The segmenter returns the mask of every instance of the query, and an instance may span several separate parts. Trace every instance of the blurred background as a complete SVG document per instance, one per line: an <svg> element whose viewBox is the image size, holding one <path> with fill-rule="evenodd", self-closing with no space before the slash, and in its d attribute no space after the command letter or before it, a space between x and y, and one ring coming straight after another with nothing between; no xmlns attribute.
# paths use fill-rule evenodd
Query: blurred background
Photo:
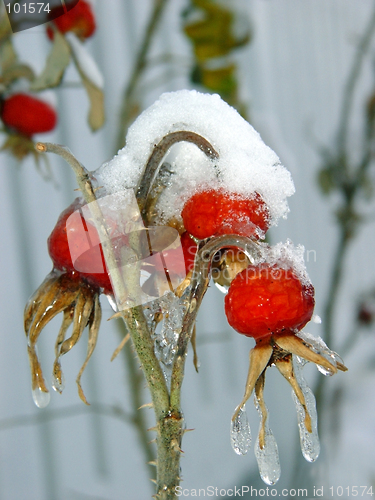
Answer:
<svg viewBox="0 0 375 500"><path fill-rule="evenodd" d="M162 92L192 87L204 92L218 92L248 119L292 173L296 188L287 218L269 232L271 244L289 239L304 246L307 269L316 291L316 311L323 324L308 323L306 331L327 339L328 346L342 355L349 370L328 380L310 365L304 371L310 386L317 392L320 422L321 455L315 464L306 464L300 452L296 415L288 384L275 369L268 370L265 397L270 413L270 425L278 442L282 474L276 490L308 488L308 498L314 498L314 488L324 487L324 498L352 498L352 486L375 486L375 396L375 335L374 198L375 174L373 156L375 141L375 4L374 0L262 0L204 1L98 0L92 3L97 27L95 33L83 44L104 77L105 124L93 133L87 121L89 102L77 65L71 60L58 87L42 92L57 105L58 124L53 132L32 138L67 145L89 170L96 169L123 145L127 127L143 109L154 102ZM50 172L42 163L38 171L32 153L20 160L9 150L0 152L0 335L0 498L6 500L113 500L150 498L153 492L148 453L155 451L139 440L140 428L135 415L142 411L145 429L154 425L152 409L135 410L135 393L142 404L151 401L129 345L111 364L110 359L121 338L115 321L105 322L112 313L106 298L102 297L103 317L98 344L82 380L90 408L80 402L74 381L87 352L84 338L62 361L67 386L61 396L53 391L48 408L36 409L31 396L29 365L23 328L23 310L26 302L52 268L45 243L61 212L77 195L72 171L60 158L49 156ZM232 412L242 397L248 366L248 353L254 342L235 333L226 322L222 293L213 285L208 292L198 317L197 342L201 370L196 375L190 351L187 361L182 403L187 427L195 430L184 435L181 465L184 489L215 487L226 489L246 485L264 489L252 449L246 457L235 456L230 446L229 425ZM44 25L14 34L11 40L20 60L40 75L52 46ZM54 344L60 324L60 316L46 327L37 346L47 381L54 361ZM258 414L249 400L248 412L254 437L259 425ZM11 92L26 90L30 83L21 78L12 83ZM8 138L3 128L2 143Z"/></svg>

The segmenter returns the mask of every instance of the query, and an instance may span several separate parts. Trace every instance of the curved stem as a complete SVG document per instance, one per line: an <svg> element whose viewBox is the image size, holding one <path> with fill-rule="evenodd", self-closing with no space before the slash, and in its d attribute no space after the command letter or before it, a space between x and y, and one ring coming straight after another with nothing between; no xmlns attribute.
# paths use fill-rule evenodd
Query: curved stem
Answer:
<svg viewBox="0 0 375 500"><path fill-rule="evenodd" d="M210 143L204 138L198 134L190 131L177 131L164 136L154 148L152 153L149 158L144 171L137 186L137 199L142 215L145 210L147 197L150 192L159 167L162 160L170 148L175 144L181 142L190 142L194 144L211 159L217 159L219 155Z"/></svg>
<svg viewBox="0 0 375 500"><path fill-rule="evenodd" d="M171 380L170 403L171 411L179 414L180 404L180 390L184 375L184 366L188 345L196 319L203 297L207 290L210 278L210 268L212 259L217 252L223 248L230 247L235 247L242 250L251 259L260 252L258 245L252 240L248 238L235 235L224 235L208 241L198 252L195 262L190 287L190 291L185 301L188 305L188 309L184 317L182 330L179 336L176 355L173 366Z"/></svg>

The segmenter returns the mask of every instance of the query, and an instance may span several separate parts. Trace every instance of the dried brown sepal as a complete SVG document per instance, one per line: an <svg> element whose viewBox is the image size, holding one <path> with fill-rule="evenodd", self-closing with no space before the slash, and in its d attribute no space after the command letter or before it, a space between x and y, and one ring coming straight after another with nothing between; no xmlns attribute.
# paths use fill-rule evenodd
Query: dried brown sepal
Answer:
<svg viewBox="0 0 375 500"><path fill-rule="evenodd" d="M89 322L88 345L86 358L82 366L76 379L76 384L77 382L79 396L85 404L89 405L81 386L81 378L84 371L93 353L96 346L101 321L102 313L99 297L98 293L94 298L93 306L91 316Z"/></svg>
<svg viewBox="0 0 375 500"><path fill-rule="evenodd" d="M34 347L28 346L28 353L30 364L32 380L32 390L34 391L38 388L43 392L47 393L49 392L46 386L43 375L41 367Z"/></svg>
<svg viewBox="0 0 375 500"><path fill-rule="evenodd" d="M289 353L289 355L283 358L276 361L276 366L280 372L289 383L297 397L305 412L305 426L308 432L312 434L312 424L310 415L307 408L305 399L301 388L299 385L294 373L293 365L292 361L292 357Z"/></svg>
<svg viewBox="0 0 375 500"><path fill-rule="evenodd" d="M273 347L269 344L263 343L258 343L250 352L249 357L250 361L249 364L249 368L246 385L245 392L243 399L236 409L231 421L234 421L238 415L240 410L244 405L247 401L251 395L258 379L267 366L270 359L273 351Z"/></svg>
<svg viewBox="0 0 375 500"><path fill-rule="evenodd" d="M258 437L259 445L260 449L263 449L265 445L266 423L268 416L267 408L265 404L264 397L265 372L265 371L265 369L258 379L255 386L255 396L261 412L261 424Z"/></svg>
<svg viewBox="0 0 375 500"><path fill-rule="evenodd" d="M74 347L80 338L90 318L94 303L92 295L88 289L84 287L82 287L79 292L77 297L76 302L73 321L73 328L71 337L64 341L61 346L60 351L60 356L65 354Z"/></svg>
<svg viewBox="0 0 375 500"><path fill-rule="evenodd" d="M340 363L341 368L337 367L328 361L326 358L312 350L312 346L302 339L293 334L274 334L273 337L274 340L279 347L288 352L294 354L323 367L333 374L337 373L337 368L338 368L344 371L346 367Z"/></svg>

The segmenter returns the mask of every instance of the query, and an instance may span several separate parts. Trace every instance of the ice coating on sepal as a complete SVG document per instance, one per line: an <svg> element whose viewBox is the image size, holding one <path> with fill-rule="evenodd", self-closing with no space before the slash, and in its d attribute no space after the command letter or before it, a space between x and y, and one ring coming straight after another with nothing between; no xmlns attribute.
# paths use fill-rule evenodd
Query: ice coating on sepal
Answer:
<svg viewBox="0 0 375 500"><path fill-rule="evenodd" d="M231 443L232 447L236 454L241 455L246 455L251 446L251 431L249 423L245 405L243 405L240 409L235 419L231 420L230 435Z"/></svg>
<svg viewBox="0 0 375 500"><path fill-rule="evenodd" d="M268 409L265 403L263 391L264 389L264 373L263 376L259 379L255 389L254 402L261 419L258 435L256 441L254 450L258 465L260 475L263 481L269 485L273 485L279 480L281 473L277 443L268 423Z"/></svg>
<svg viewBox="0 0 375 500"><path fill-rule="evenodd" d="M265 483L269 485L274 485L279 480L281 473L277 442L270 428L266 424L266 430L264 438L264 445L261 449L258 436L257 438L254 450L258 465L260 476Z"/></svg>
<svg viewBox="0 0 375 500"><path fill-rule="evenodd" d="M312 432L310 433L307 429L305 423L305 412L294 391L292 391L292 396L296 407L301 448L302 453L305 459L310 462L314 462L318 458L320 451L320 445L317 427L317 415L315 398L311 390L308 386L303 376L302 371L305 361L297 356L293 356L293 361L294 373L298 383L303 393L305 399L306 407L310 416Z"/></svg>
<svg viewBox="0 0 375 500"><path fill-rule="evenodd" d="M161 325L160 329L157 329L152 336L155 341L155 353L157 357L164 365L169 366L172 364L176 351L178 338L182 328L182 323L184 315L186 312L186 307L184 303L184 299L179 298L175 294L171 292L158 299L154 304L154 310L160 312L164 317L163 323Z"/></svg>
<svg viewBox="0 0 375 500"><path fill-rule="evenodd" d="M331 364L336 368L338 363L343 365L343 361L339 355L335 352L330 349L320 337L316 337L304 331L299 331L297 336L308 343L312 351L320 355L326 359ZM328 376L332 376L335 372L317 364L317 368L323 375Z"/></svg>
<svg viewBox="0 0 375 500"><path fill-rule="evenodd" d="M40 408L44 408L49 405L50 399L50 393L48 392L43 391L40 387L36 387L33 391L32 389L32 395L35 405Z"/></svg>

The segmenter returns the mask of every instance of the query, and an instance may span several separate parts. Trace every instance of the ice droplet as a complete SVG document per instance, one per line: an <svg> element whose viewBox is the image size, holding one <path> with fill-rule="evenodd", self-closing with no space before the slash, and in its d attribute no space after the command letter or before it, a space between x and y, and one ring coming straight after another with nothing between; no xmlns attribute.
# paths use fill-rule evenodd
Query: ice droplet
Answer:
<svg viewBox="0 0 375 500"><path fill-rule="evenodd" d="M32 390L32 395L35 405L40 408L44 408L45 407L49 404L50 400L50 394L51 393L42 391L40 387L35 388L37 389Z"/></svg>
<svg viewBox="0 0 375 500"><path fill-rule="evenodd" d="M311 350L316 353L324 357L330 363L336 368L338 362L344 363L343 362L339 355L335 352L329 349L323 340L319 337L315 337L307 332L303 331L299 331L297 336L309 344ZM335 372L317 364L317 368L323 375L328 376L332 376Z"/></svg>
<svg viewBox="0 0 375 500"><path fill-rule="evenodd" d="M230 436L231 442L232 447L236 454L241 455L245 455L250 448L251 444L251 431L246 410L245 405L243 405L240 409L238 414L234 420L235 421L231 420Z"/></svg>
<svg viewBox="0 0 375 500"><path fill-rule="evenodd" d="M320 444L317 429L317 415L315 398L311 390L308 386L302 374L302 369L304 364L298 356L293 356L294 373L298 383L299 384L304 396L307 409L311 419L312 432L310 433L307 429L305 423L305 412L294 391L292 391L292 395L297 411L297 415L300 438L301 450L304 457L308 462L313 462L318 458L320 451Z"/></svg>
<svg viewBox="0 0 375 500"><path fill-rule="evenodd" d="M263 394L259 400L255 393L254 401L261 419L258 436L257 437L254 450L258 465L260 476L265 483L269 485L274 485L279 480L281 473L277 443L268 423L268 410L263 399ZM260 440L262 441L262 447Z"/></svg>
<svg viewBox="0 0 375 500"><path fill-rule="evenodd" d="M159 329L155 330L152 336L155 341L155 352L158 359L167 367L171 366L177 349L177 344L182 325L183 318L186 311L185 299L174 296L174 293L168 293L153 303L155 308L156 306L164 316L163 322Z"/></svg>
<svg viewBox="0 0 375 500"><path fill-rule="evenodd" d="M278 451L276 440L271 430L266 424L266 430L264 438L264 444L263 448L260 448L259 437L257 437L255 448L255 454L257 461L261 478L267 485L274 485L279 480L281 473Z"/></svg>
<svg viewBox="0 0 375 500"><path fill-rule="evenodd" d="M65 379L63 374L62 372L60 377L59 377L55 375L52 375L52 386L55 391L61 394L63 391L65 387Z"/></svg>

